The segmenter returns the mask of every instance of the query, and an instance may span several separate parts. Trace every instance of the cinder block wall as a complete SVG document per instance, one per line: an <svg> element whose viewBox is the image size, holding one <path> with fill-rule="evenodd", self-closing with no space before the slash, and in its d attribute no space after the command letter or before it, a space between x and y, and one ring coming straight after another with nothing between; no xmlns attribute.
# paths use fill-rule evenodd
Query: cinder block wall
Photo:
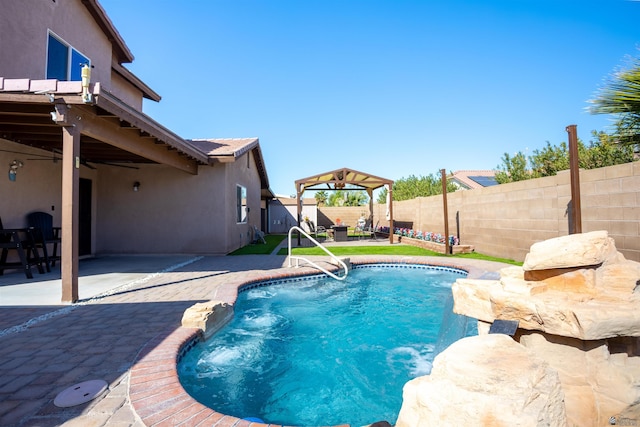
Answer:
<svg viewBox="0 0 640 427"><path fill-rule="evenodd" d="M568 207L571 197L570 174L566 171L554 176L447 194L449 234L459 235L461 243L474 245L478 253L523 261L532 243L555 237L567 235L569 231L569 218ZM606 230L615 241L619 251L628 259L640 262L640 161L626 164L590 170L580 171L582 232ZM441 195L393 203L394 221L413 223L412 229L444 233L443 204ZM374 204L374 223L379 220L381 225L389 225L385 218L386 206ZM339 216L349 224L356 223L343 211ZM330 209L352 209L356 220L363 207ZM334 218L335 214L331 213L330 218ZM330 208L319 208L323 211Z"/></svg>

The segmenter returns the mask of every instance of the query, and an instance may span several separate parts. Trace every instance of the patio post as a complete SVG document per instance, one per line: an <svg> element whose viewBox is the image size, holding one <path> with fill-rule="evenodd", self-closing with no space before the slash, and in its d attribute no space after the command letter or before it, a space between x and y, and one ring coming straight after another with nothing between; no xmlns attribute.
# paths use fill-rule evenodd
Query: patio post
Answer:
<svg viewBox="0 0 640 427"><path fill-rule="evenodd" d="M61 250L61 269L62 293L61 302L66 303L73 303L79 299L78 284L78 260L79 208L78 204L79 198L80 139L81 135L79 120L71 119L70 107L62 102L56 102L55 109L54 121L62 127L63 152L62 157L62 204L61 235L62 239Z"/></svg>
<svg viewBox="0 0 640 427"><path fill-rule="evenodd" d="M577 137L577 125L570 125L565 128L568 133L569 145L569 153L571 185L571 198L570 215L572 227L570 227L569 234L582 233L581 212L580 186L579 173L579 159Z"/></svg>
<svg viewBox="0 0 640 427"><path fill-rule="evenodd" d="M443 197L444 222L445 244L445 253L448 254L450 253L449 235L448 218L447 188L447 182L446 173L445 169L441 169L441 177Z"/></svg>

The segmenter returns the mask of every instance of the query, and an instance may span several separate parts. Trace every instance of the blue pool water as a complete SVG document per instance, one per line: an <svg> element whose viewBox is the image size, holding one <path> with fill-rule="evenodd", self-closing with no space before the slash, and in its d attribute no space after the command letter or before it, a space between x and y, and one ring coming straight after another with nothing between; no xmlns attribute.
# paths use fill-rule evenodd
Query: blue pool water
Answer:
<svg viewBox="0 0 640 427"><path fill-rule="evenodd" d="M358 268L350 272L347 280L342 282L324 277L270 284L241 292L236 303L234 319L206 342L198 344L183 357L178 366L180 380L187 391L197 400L219 412L241 418L257 417L268 423L311 426L348 423L355 427L383 420L395 423L402 403L402 388L407 381L430 372L445 309L451 310L451 284L466 273L450 269L394 267L390 265ZM458 338L467 333L464 326L453 332Z"/></svg>

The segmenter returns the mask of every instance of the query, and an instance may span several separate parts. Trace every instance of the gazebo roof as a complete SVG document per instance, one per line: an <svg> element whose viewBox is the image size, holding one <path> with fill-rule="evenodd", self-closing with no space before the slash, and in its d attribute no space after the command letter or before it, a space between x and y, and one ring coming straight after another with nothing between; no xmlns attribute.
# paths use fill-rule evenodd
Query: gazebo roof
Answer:
<svg viewBox="0 0 640 427"><path fill-rule="evenodd" d="M295 181L296 189L300 195L306 190L341 190L345 189L368 190L368 192L381 187L386 184L391 188L393 184L393 180L383 178L367 173L347 168L343 168L323 173L305 178L299 179Z"/></svg>

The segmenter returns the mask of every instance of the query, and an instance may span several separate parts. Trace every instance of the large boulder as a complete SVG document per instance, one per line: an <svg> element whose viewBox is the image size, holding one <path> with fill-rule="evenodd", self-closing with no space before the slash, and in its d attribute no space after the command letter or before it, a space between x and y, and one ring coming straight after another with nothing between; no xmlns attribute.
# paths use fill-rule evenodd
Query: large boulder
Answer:
<svg viewBox="0 0 640 427"><path fill-rule="evenodd" d="M490 426L494 427L529 426L548 426L563 427L567 425L565 416L564 397L557 372L544 361L506 335L493 334L466 338L456 342L435 358L431 374L414 379L406 384L403 391L403 404L395 427L440 426Z"/></svg>
<svg viewBox="0 0 640 427"><path fill-rule="evenodd" d="M534 244L523 267L509 267L502 270L500 279L495 281L460 279L451 287L454 297L454 312L491 323L496 319L517 320L520 328L540 331L550 334L587 340L597 340L621 336L640 337L640 263L627 260L617 252L613 241L605 231L566 236ZM579 252L571 254L568 250Z"/></svg>
<svg viewBox="0 0 640 427"><path fill-rule="evenodd" d="M616 249L606 230L561 237L532 245L523 267L510 267L503 269L499 280L477 280L459 279L452 287L454 302L453 311L479 320L479 330L485 333L496 319L519 322L515 338L531 352L548 363L559 375L565 398L567 419L570 425L600 426L612 421L618 425L628 425L629 420L640 420L640 353L640 263L627 260Z"/></svg>
<svg viewBox="0 0 640 427"><path fill-rule="evenodd" d="M535 243L530 247L530 251L526 257L522 268L526 271L588 266L599 265L617 253L613 239L609 238L607 231L593 231L593 232L574 234L551 239Z"/></svg>

